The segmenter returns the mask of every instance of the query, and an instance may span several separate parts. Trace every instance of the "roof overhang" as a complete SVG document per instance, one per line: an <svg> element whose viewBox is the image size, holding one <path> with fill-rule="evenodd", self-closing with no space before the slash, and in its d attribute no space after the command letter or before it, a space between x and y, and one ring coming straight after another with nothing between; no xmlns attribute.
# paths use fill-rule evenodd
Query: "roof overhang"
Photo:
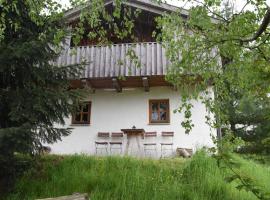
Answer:
<svg viewBox="0 0 270 200"><path fill-rule="evenodd" d="M174 6L164 3L159 3L155 2L152 0L127 0L122 2L122 4L135 8L142 10L160 15L161 15L167 12L169 13L174 12L179 12L183 17L187 17L188 15L188 10L187 10ZM70 22L79 19L81 10L92 6L90 0L89 3L90 4L79 7L68 10L65 14L65 17L69 23ZM103 6L115 5L115 0L105 0Z"/></svg>

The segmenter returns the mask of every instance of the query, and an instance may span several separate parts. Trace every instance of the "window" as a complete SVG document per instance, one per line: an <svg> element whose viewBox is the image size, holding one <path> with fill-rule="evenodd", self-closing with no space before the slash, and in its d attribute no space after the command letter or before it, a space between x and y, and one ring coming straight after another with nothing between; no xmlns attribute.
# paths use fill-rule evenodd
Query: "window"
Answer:
<svg viewBox="0 0 270 200"><path fill-rule="evenodd" d="M82 102L80 106L79 104L77 111L72 116L72 124L90 124L90 120L91 106L91 102L83 102L83 104Z"/></svg>
<svg viewBox="0 0 270 200"><path fill-rule="evenodd" d="M168 123L170 122L169 117L169 100L167 99L161 99L159 100L149 100L149 122L152 123Z"/></svg>

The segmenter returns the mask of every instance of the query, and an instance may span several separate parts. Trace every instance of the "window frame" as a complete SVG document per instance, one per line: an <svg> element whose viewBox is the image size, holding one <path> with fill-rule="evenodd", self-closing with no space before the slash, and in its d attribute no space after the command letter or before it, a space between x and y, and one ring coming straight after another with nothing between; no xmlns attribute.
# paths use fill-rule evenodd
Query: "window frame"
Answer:
<svg viewBox="0 0 270 200"><path fill-rule="evenodd" d="M73 125L90 125L91 117L91 112L92 102L90 101L84 101L86 102L81 102L80 105L87 105L88 103L88 112L83 112L83 106L80 111L81 112L76 112L72 114L72 118L71 123ZM88 121L84 122L86 121L82 121L83 115L86 114L88 115ZM79 113L80 113L80 121L76 121L75 118L76 120L76 114Z"/></svg>
<svg viewBox="0 0 270 200"><path fill-rule="evenodd" d="M149 124L166 124L170 123L170 108L169 99L150 99L149 101L149 105L148 109L149 113ZM158 118L160 118L160 103L162 102L167 102L167 106L168 104L166 111L167 115L167 119L165 120L152 120L152 103L158 103Z"/></svg>

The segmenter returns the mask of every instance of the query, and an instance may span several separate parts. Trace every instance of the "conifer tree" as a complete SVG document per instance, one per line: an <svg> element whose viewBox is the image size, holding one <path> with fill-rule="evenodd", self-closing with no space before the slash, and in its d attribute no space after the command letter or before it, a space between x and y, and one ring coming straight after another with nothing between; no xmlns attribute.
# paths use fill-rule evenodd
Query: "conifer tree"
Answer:
<svg viewBox="0 0 270 200"><path fill-rule="evenodd" d="M75 77L79 76L83 66L56 66L54 61L59 55L61 48L61 42L64 38L66 33L63 21L63 15L58 4L54 3L49 0L1 0L0 5L0 111L0 177L5 177L12 178L15 164L14 155L20 153L32 155L38 153L43 144L57 142L61 137L69 134L71 130L66 128L57 128L56 124L64 124L64 118L70 114L81 96L80 92L69 88L69 77Z"/></svg>

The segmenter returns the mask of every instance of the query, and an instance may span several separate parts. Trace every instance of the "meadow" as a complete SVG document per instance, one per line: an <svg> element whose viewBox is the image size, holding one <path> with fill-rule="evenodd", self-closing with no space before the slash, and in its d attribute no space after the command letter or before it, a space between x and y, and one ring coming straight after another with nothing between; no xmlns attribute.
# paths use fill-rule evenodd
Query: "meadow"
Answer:
<svg viewBox="0 0 270 200"><path fill-rule="evenodd" d="M92 200L136 200L140 199L145 200L217 200L253 200L257 199L251 192L235 189L239 183L235 182L229 183L224 180L230 175L230 171L218 167L215 159L202 152L198 152L190 159L183 159L179 158L171 159L152 160L148 159L139 159L127 157L93 157L84 155L62 156L44 156L32 169L27 171L17 183L13 192L5 199L8 200L30 200L38 198L42 198L55 197L65 195L69 195L75 192L88 193ZM258 180L261 188L270 188L270 169L268 166L259 164L240 157L236 157L241 164L238 170L242 173L253 174Z"/></svg>

